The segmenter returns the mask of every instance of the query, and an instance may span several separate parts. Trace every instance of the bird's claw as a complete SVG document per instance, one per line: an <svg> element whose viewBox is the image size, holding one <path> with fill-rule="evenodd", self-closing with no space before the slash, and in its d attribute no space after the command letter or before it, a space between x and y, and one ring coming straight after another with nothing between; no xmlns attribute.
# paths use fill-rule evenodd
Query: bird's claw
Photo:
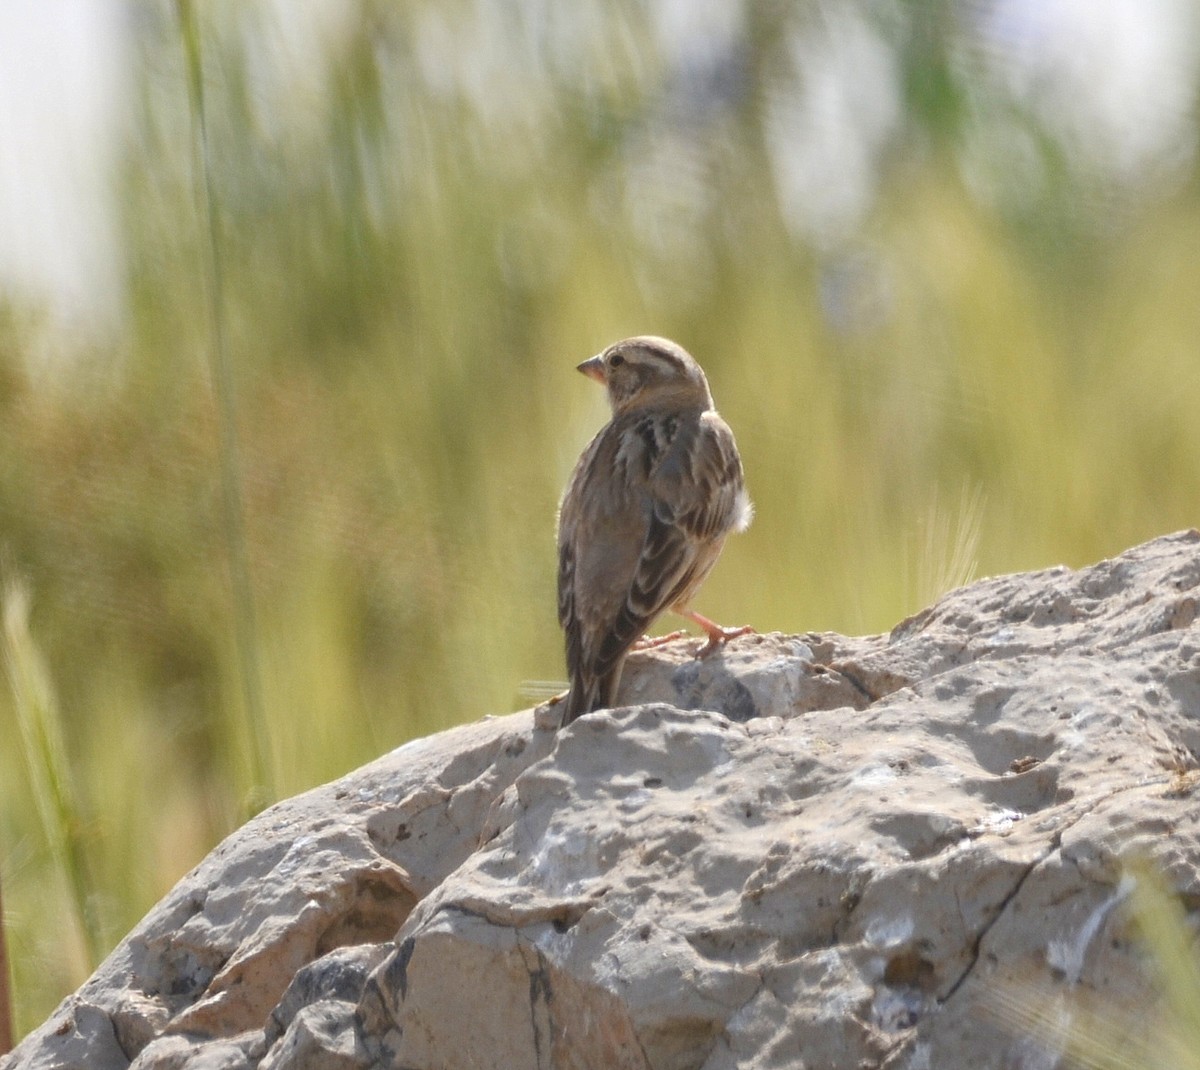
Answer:
<svg viewBox="0 0 1200 1070"><path fill-rule="evenodd" d="M756 633L752 626L744 626L732 628L726 628L713 624L711 628L706 627L707 641L698 648L695 655L698 660L706 659L731 639L743 635Z"/></svg>
<svg viewBox="0 0 1200 1070"><path fill-rule="evenodd" d="M634 643L631 649L635 651L640 651L657 648L666 644L688 636L687 631L678 630L665 635L655 637L644 635Z"/></svg>

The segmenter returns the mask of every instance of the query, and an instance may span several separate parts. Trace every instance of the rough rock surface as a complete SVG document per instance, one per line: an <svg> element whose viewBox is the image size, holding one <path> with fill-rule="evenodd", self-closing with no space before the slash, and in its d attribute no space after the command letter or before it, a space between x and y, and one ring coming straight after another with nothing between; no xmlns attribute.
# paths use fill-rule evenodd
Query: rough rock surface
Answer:
<svg viewBox="0 0 1200 1070"><path fill-rule="evenodd" d="M327 1068L831 1068L1054 1067L1060 1059L1052 1040L1024 1034L987 1009L995 994L1018 984L1069 1013L1075 991L1116 1012L1143 1007L1149 985L1126 910L1122 859L1139 854L1153 860L1191 909L1200 905L1200 809L1193 793L1200 742L1200 534L1186 531L1077 572L1063 568L986 580L952 593L882 637L748 636L701 664L682 642L635 658L627 669L623 708L586 716L559 734L548 707L472 724L411 743L337 782L272 807L223 843L125 939L91 979L0 1065L16 1068L289 1070Z"/></svg>

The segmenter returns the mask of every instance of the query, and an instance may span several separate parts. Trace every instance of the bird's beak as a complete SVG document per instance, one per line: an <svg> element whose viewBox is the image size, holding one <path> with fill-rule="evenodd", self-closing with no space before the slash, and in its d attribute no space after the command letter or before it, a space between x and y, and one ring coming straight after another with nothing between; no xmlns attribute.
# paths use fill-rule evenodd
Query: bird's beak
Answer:
<svg viewBox="0 0 1200 1070"><path fill-rule="evenodd" d="M602 355L597 355L583 362L577 366L577 370L592 379L602 384L606 383L605 370Z"/></svg>

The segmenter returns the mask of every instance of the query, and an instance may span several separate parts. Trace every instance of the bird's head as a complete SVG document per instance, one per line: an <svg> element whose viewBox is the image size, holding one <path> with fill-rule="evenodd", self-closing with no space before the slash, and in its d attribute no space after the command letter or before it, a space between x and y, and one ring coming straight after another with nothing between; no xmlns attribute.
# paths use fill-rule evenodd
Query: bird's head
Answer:
<svg viewBox="0 0 1200 1070"><path fill-rule="evenodd" d="M579 371L605 385L614 416L635 409L665 405L683 407L712 408L713 402L706 378L698 363L678 344L663 338L652 336L638 336L618 342L578 366Z"/></svg>

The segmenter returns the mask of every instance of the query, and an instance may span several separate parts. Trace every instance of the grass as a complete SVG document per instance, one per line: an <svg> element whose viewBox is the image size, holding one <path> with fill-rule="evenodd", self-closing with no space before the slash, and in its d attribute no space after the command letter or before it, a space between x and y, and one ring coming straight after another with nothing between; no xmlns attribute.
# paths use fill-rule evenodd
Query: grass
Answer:
<svg viewBox="0 0 1200 1070"><path fill-rule="evenodd" d="M820 254L792 236L773 192L754 112L769 83L714 114L663 129L662 61L647 43L639 6L613 5L596 19L576 63L525 56L524 72L503 94L472 91L469 69L432 68L424 53L443 6L361 4L295 90L282 95L271 81L271 43L282 36L257 5L206 5L193 32L148 17L137 40L137 113L128 135L121 188L129 311L118 337L79 339L21 307L0 308L0 549L11 585L5 595L11 686L0 695L0 731L23 745L0 750L0 856L18 1035L39 1023L168 888L265 797L294 793L345 771L414 736L524 705L523 682L563 677L554 614L553 512L578 450L605 418L601 396L572 366L623 334L652 331L679 338L708 370L717 400L738 436L758 517L733 541L701 595L705 614L765 630L881 631L971 576L1062 563L1083 564L1195 522L1200 497L1200 391L1193 372L1200 312L1189 265L1200 240L1200 185L1194 181L1089 229L1035 204L1022 219L971 194L944 151L902 153L881 163L880 196L857 234ZM208 174L198 204L194 121L203 87ZM768 79L774 67L769 34L753 76ZM204 33L202 49L183 48L187 32Z"/></svg>
<svg viewBox="0 0 1200 1070"><path fill-rule="evenodd" d="M185 59L189 102L194 140L193 163L198 211L207 239L202 275L209 313L209 366L217 407L222 513L233 603L232 629L234 638L252 774L252 786L248 810L252 813L276 800L276 778L263 701L254 597L247 554L235 380L226 310L224 256L205 109L202 37L192 0L176 0Z"/></svg>
<svg viewBox="0 0 1200 1070"><path fill-rule="evenodd" d="M30 635L28 623L29 606L28 589L18 580L6 580L2 593L3 643L4 662L11 690L27 777L44 840L48 844L55 868L63 876L71 907L70 916L82 939L89 968L99 964L104 942L93 896L95 887L89 865L87 823L77 797L76 780L67 755L64 732L54 692L44 660Z"/></svg>

